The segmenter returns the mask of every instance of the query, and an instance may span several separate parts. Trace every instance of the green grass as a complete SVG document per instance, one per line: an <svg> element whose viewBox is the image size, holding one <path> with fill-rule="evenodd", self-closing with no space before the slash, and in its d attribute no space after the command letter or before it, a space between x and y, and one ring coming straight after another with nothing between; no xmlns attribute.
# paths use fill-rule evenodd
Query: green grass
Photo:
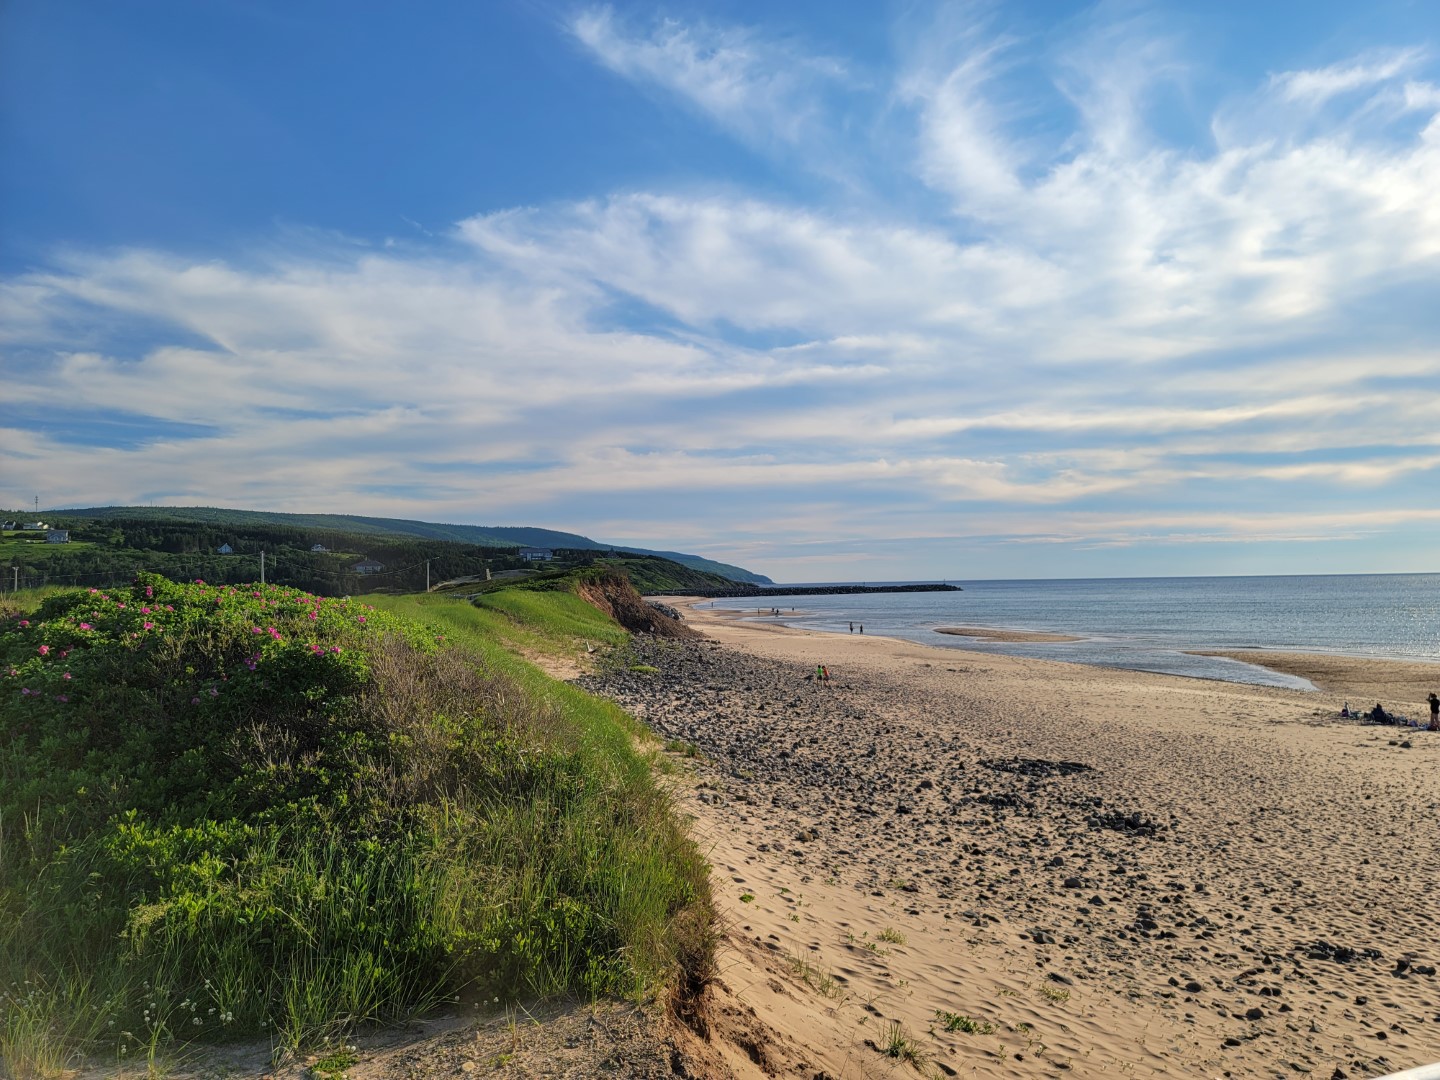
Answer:
<svg viewBox="0 0 1440 1080"><path fill-rule="evenodd" d="M514 606L480 608L424 596L386 602L424 621L283 589L230 590L144 579L130 592L60 594L0 627L0 1060L9 1076L54 1075L82 1052L145 1058L190 1040L267 1033L283 1046L330 1045L363 1022L400 1020L461 994L514 998L565 993L643 997L706 977L714 943L706 866L633 743L640 725L613 704L551 679L512 652L516 647L559 647L574 632L619 642L622 632L558 594Z"/></svg>
<svg viewBox="0 0 1440 1080"><path fill-rule="evenodd" d="M517 663L515 653L576 658L587 655L587 646L621 647L630 640L627 633L599 610L567 591L536 592L513 588L478 597L473 603L438 595L377 596L368 599L378 608L408 618L423 621L437 628L453 642L514 673L527 666Z"/></svg>
<svg viewBox="0 0 1440 1080"><path fill-rule="evenodd" d="M965 1015L942 1010L936 1012L936 1017L948 1032L960 1031L970 1034L988 1035L994 1033L995 1029L993 1025L987 1022L977 1020Z"/></svg>

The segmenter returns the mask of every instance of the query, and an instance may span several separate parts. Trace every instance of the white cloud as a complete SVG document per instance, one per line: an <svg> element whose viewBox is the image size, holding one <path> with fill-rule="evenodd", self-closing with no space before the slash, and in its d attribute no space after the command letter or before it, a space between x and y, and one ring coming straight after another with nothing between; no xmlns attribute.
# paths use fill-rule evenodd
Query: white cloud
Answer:
<svg viewBox="0 0 1440 1080"><path fill-rule="evenodd" d="M1418 48L1374 51L1353 59L1321 68L1281 73L1271 76L1270 85L1285 100L1313 105L1322 104L1339 95L1372 87L1391 80L1414 69L1425 57L1425 50Z"/></svg>
<svg viewBox="0 0 1440 1080"><path fill-rule="evenodd" d="M847 74L839 61L812 56L743 28L684 23L673 19L658 19L646 30L623 23L607 5L577 12L569 23L570 32L606 67L624 78L673 93L732 132L754 143L798 143L816 123L823 104L816 85L833 82Z"/></svg>

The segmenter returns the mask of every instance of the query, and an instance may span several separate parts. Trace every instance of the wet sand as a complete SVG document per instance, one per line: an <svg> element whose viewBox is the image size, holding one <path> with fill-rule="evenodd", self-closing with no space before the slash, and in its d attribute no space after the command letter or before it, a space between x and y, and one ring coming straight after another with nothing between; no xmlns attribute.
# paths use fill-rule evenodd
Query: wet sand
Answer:
<svg viewBox="0 0 1440 1080"><path fill-rule="evenodd" d="M692 606L687 616L709 641L637 645L658 674L621 671L593 680L677 746L694 746L680 791L715 867L716 898L729 925L714 1010L749 1033L726 1044L735 1074L849 1077L914 1075L912 1056L932 1075L990 1076L1365 1077L1440 1059L1440 917L1433 898L1440 875L1440 735L1339 721L1343 693L1392 681L1395 673L1365 661L1319 678L1320 693L1152 675L756 623ZM831 684L812 680L816 664L830 667Z"/></svg>
<svg viewBox="0 0 1440 1080"><path fill-rule="evenodd" d="M1079 636L1045 632L963 627L936 627L934 632L945 635L960 636L995 642L1072 642L1082 640Z"/></svg>

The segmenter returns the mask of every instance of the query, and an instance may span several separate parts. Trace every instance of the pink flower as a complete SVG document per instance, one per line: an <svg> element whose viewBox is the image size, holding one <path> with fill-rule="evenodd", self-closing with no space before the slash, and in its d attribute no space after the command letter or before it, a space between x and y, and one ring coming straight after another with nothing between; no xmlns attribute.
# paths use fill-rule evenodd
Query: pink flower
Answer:
<svg viewBox="0 0 1440 1080"><path fill-rule="evenodd" d="M89 595L94 595L98 594L99 590L93 587L88 590Z"/></svg>
<svg viewBox="0 0 1440 1080"><path fill-rule="evenodd" d="M22 620L18 623L22 627L29 627L30 623L29 620Z"/></svg>
<svg viewBox="0 0 1440 1080"><path fill-rule="evenodd" d="M117 602L117 607L121 609L123 609L127 606L122 602Z"/></svg>
<svg viewBox="0 0 1440 1080"><path fill-rule="evenodd" d="M330 653L337 655L341 653L341 648L338 646L331 646L329 650Z"/></svg>
<svg viewBox="0 0 1440 1080"><path fill-rule="evenodd" d="M153 598L153 587L147 586L145 590L145 594L147 598Z"/></svg>
<svg viewBox="0 0 1440 1080"><path fill-rule="evenodd" d="M367 620L365 616L361 615L362 616L358 616L358 622L362 624L366 623Z"/></svg>
<svg viewBox="0 0 1440 1080"><path fill-rule="evenodd" d="M192 705L197 705L201 702L199 697L192 697L191 702Z"/></svg>
<svg viewBox="0 0 1440 1080"><path fill-rule="evenodd" d="M72 674L68 671L62 674L62 679L68 681L72 679Z"/></svg>
<svg viewBox="0 0 1440 1080"><path fill-rule="evenodd" d="M194 584L203 586L206 583L201 579L195 579Z"/></svg>
<svg viewBox="0 0 1440 1080"><path fill-rule="evenodd" d="M145 606L140 609L142 614L147 614L151 613L151 607Z"/></svg>
<svg viewBox="0 0 1440 1080"><path fill-rule="evenodd" d="M252 626L252 634L260 634L264 632L260 627L256 626Z"/></svg>
<svg viewBox="0 0 1440 1080"><path fill-rule="evenodd" d="M212 687L209 691L210 697L217 697L219 692L217 688Z"/></svg>
<svg viewBox="0 0 1440 1080"><path fill-rule="evenodd" d="M150 621L145 621L143 624L143 629L148 631L155 628L155 624Z"/></svg>
<svg viewBox="0 0 1440 1080"><path fill-rule="evenodd" d="M79 624L79 628L83 631L88 631L93 630L93 626L87 622L83 622Z"/></svg>
<svg viewBox="0 0 1440 1080"><path fill-rule="evenodd" d="M38 649L39 655L47 655L50 651L50 645L42 644Z"/></svg>
<svg viewBox="0 0 1440 1080"><path fill-rule="evenodd" d="M68 695L63 694L54 695L56 700L62 703L68 703L69 700Z"/></svg>
<svg viewBox="0 0 1440 1080"><path fill-rule="evenodd" d="M168 604L163 608L168 612L173 612L174 610L173 606Z"/></svg>

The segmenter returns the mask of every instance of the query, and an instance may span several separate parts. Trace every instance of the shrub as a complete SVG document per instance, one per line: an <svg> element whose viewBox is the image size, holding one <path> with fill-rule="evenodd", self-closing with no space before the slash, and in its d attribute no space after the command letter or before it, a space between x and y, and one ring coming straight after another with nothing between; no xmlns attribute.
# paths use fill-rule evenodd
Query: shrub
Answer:
<svg viewBox="0 0 1440 1080"><path fill-rule="evenodd" d="M50 598L33 615L8 618L0 637L0 986L0 1052L13 1057L19 1044L5 1032L46 1030L70 1046L130 1048L183 1037L268 1030L290 1045L332 1037L362 1022L407 1016L466 989L501 998L566 991L639 994L657 988L693 950L709 912L705 867L629 742L624 724L603 710L568 709L578 691L552 694L449 644L434 629L362 605L277 587L221 588L142 577L127 591L72 593Z"/></svg>

